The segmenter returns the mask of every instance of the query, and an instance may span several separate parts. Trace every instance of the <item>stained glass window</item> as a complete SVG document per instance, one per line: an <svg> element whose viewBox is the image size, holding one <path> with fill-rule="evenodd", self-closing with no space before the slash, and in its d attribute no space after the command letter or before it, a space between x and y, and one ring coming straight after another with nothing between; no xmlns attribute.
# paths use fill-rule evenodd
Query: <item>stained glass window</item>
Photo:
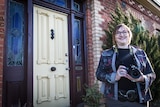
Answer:
<svg viewBox="0 0 160 107"><path fill-rule="evenodd" d="M74 2L74 10L76 11L80 11L80 5L78 3Z"/></svg>
<svg viewBox="0 0 160 107"><path fill-rule="evenodd" d="M75 55L74 53L75 57L75 63L77 64L81 64L82 62L82 58L81 45L81 35L80 30L81 32L80 25L80 20L76 19L75 18L74 25L74 51Z"/></svg>
<svg viewBox="0 0 160 107"><path fill-rule="evenodd" d="M24 6L23 4L12 1L10 1L8 16L8 27L7 31L8 29L7 40L7 65L10 66L22 66L23 64L24 48Z"/></svg>
<svg viewBox="0 0 160 107"><path fill-rule="evenodd" d="M44 0L44 1L55 4L56 5L63 7L67 7L67 0Z"/></svg>

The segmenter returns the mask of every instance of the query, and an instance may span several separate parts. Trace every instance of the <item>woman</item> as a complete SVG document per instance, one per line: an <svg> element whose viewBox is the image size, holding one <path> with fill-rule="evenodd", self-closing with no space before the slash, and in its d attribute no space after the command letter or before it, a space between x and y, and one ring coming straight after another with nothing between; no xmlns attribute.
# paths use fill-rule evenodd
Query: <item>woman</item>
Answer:
<svg viewBox="0 0 160 107"><path fill-rule="evenodd" d="M102 81L102 85L101 90L104 94L107 100L107 107L149 107L149 101L153 99L152 98L151 93L149 88L154 80L155 80L156 76L151 65L149 60L146 54L143 50L131 45L130 46L132 35L132 33L130 29L124 24L119 24L115 29L114 33L113 34L113 41L115 45L110 49L105 50L102 52L98 67L96 72L96 76L98 80Z"/></svg>

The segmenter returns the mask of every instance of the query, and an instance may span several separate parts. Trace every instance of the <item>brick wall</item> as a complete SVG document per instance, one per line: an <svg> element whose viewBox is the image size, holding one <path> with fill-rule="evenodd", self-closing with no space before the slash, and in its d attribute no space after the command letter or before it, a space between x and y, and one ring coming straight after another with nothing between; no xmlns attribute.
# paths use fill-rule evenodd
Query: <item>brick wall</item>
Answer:
<svg viewBox="0 0 160 107"><path fill-rule="evenodd" d="M101 49L102 43L101 39L105 34L104 29L108 28L107 27L107 23L111 20L110 17L110 13L114 11L114 7L115 7L116 0L107 0L107 3L106 0L87 0L86 16L87 28L87 39L88 57L88 79L89 85L91 85L96 81L95 74L99 61L102 49L102 47Z"/></svg>
<svg viewBox="0 0 160 107"><path fill-rule="evenodd" d="M95 79L95 74L98 64L100 56L102 50L101 45L102 47L102 39L105 34L104 29L107 29L108 25L108 22L111 21L111 17L110 19L111 13L113 13L117 3L121 4L120 5L126 13L128 12L132 13L133 16L141 20L142 22L143 27L150 31L150 32L154 32L154 30L159 29L160 29L160 18L157 16L151 13L152 12L146 9L142 6L133 0L92 0L87 0L86 16L87 28L87 41L88 59L88 80L90 85L91 85L95 82L96 78Z"/></svg>
<svg viewBox="0 0 160 107"><path fill-rule="evenodd" d="M101 45L98 45L103 43L100 40L100 36L101 38L103 31L102 33L102 28L100 26L104 20L103 18L102 20L100 13L99 15L99 10L100 12L102 8L103 10L103 6L101 6L99 1L97 0L87 0L86 17L87 27L86 25L87 29L87 42L88 58L88 79L89 85L92 85L95 81L96 80L95 77L95 71L97 67L98 64L97 64L99 60L101 49Z"/></svg>
<svg viewBox="0 0 160 107"><path fill-rule="evenodd" d="M0 0L0 107L2 107L2 91L3 77L3 54L4 40L4 30L5 26L4 25L5 13L4 9L5 11L5 4L4 6L5 0Z"/></svg>
<svg viewBox="0 0 160 107"><path fill-rule="evenodd" d="M154 34L155 34L155 30L158 29L160 30L160 17L159 17L155 14L150 11L152 10L149 10L142 5L143 4L139 4L134 0L129 0L131 1L125 0L124 1L123 3L126 5L122 8L124 9L126 13L129 12L135 17L140 20L141 20L142 26L149 31L151 35Z"/></svg>
<svg viewBox="0 0 160 107"><path fill-rule="evenodd" d="M91 0L87 0L86 5L86 25L88 26L86 26L87 44L88 56L87 54L88 58L88 72L89 70L88 74L88 78L91 78L89 77L93 75L90 75L90 72L93 71L92 65L93 67L93 63L92 59L93 55L92 44L93 46L92 39L92 29L91 25L92 27L91 14ZM89 84L93 83L91 81L93 80L89 79L88 80Z"/></svg>

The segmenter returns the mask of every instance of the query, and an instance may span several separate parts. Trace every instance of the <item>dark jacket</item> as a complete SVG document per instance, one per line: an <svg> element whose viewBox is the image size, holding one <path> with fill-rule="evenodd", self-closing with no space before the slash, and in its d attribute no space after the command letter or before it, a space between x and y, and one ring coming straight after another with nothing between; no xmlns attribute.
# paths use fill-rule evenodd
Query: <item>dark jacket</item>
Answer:
<svg viewBox="0 0 160 107"><path fill-rule="evenodd" d="M101 56L98 67L96 72L96 76L98 80L102 81L101 93L102 92L103 92L105 96L110 97L116 100L118 100L118 83L119 82L115 81L116 71L117 71L115 66L116 56L116 55L118 52L116 47L112 47L111 49L104 50L101 55ZM152 98L151 93L149 88L154 80L155 80L156 76L151 65L149 60L145 52L141 49L137 48L133 46L130 46L130 51L133 55L135 57L136 61L138 67L144 75L145 81L146 82L136 82L139 98L139 102L142 103L152 100Z"/></svg>

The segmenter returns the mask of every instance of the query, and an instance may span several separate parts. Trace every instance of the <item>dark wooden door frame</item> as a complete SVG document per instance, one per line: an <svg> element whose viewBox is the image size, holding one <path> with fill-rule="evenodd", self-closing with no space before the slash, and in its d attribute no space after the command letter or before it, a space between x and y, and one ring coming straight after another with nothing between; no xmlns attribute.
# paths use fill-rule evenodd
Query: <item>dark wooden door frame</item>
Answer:
<svg viewBox="0 0 160 107"><path fill-rule="evenodd" d="M27 107L33 107L33 8L34 4L33 6L35 0L28 0L27 8L28 18L28 28L27 30L28 34L27 41L27 48L25 49L29 50L27 52L27 68L26 66L27 72ZM74 34L72 32L71 26L72 27L73 20L70 20L74 18L73 14L69 14L68 17L69 17L68 24L69 25L68 28L69 34L68 32L69 38L68 36L69 40L68 39L69 43L69 62L70 72L69 76L70 74L70 101L75 101L74 100L74 99L76 96L77 95L72 95L73 91L72 90L73 86L71 86L72 85L74 84L72 83L74 79L73 80L73 75L74 67L71 65L73 65L73 61L71 59L73 56L72 47L73 49L71 42L72 44L72 37L70 35ZM85 48L84 51L85 54L84 55L85 62L84 66L86 67L85 69L85 73L84 80L86 84L87 82L87 76L88 78L87 73L87 48ZM86 44L86 36L84 33L84 38L85 40L83 45L85 46L83 47L87 47ZM71 107L72 105L73 104L75 103L71 102ZM85 24L85 20L83 23ZM70 1L73 2L73 0ZM58 8L57 10L59 10ZM85 34L85 31L84 32Z"/></svg>
<svg viewBox="0 0 160 107"><path fill-rule="evenodd" d="M33 5L32 1L33 2L32 0L28 0L28 7L27 5L28 9L27 7L28 19L28 30L27 28L28 32L28 36L27 41L28 41L27 48L28 52L27 53L27 107L33 107Z"/></svg>

